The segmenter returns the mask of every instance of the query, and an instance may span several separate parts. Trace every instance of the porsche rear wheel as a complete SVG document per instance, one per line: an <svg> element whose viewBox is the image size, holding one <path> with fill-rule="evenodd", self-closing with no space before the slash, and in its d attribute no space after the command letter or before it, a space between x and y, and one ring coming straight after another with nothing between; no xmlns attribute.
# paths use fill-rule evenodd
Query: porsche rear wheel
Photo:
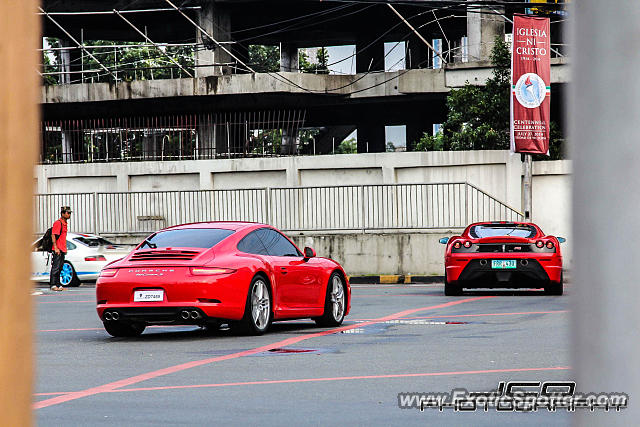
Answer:
<svg viewBox="0 0 640 427"><path fill-rule="evenodd" d="M342 278L339 273L335 272L330 277L325 298L324 313L322 317L316 318L314 320L318 326L338 326L343 322L345 314L346 304L346 296L344 284Z"/></svg>
<svg viewBox="0 0 640 427"><path fill-rule="evenodd" d="M461 286L457 284L453 284L448 281L446 273L445 274L445 278L444 283L445 291L444 289L445 296L458 296L462 294L462 288Z"/></svg>
<svg viewBox="0 0 640 427"><path fill-rule="evenodd" d="M234 323L234 327L241 332L251 335L262 335L267 331L272 321L271 298L270 291L265 279L260 276L256 276L252 281L247 297L244 316L240 321Z"/></svg>
<svg viewBox="0 0 640 427"><path fill-rule="evenodd" d="M104 327L107 332L111 335L115 337L136 337L142 334L146 327L146 325L142 323L132 323L124 322L110 321L108 322L103 322Z"/></svg>

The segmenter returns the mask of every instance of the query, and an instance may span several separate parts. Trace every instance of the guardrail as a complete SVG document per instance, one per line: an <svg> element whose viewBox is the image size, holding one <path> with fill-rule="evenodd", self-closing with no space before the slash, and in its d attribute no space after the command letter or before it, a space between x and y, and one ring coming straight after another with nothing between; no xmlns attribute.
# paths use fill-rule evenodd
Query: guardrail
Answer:
<svg viewBox="0 0 640 427"><path fill-rule="evenodd" d="M269 223L284 231L369 231L462 228L472 222L494 220L518 221L523 219L523 214L467 182L452 183L363 185L215 190L109 193L40 194L35 196L36 232L43 233L58 216L60 205L72 206L73 213L71 229L76 232L103 234L148 234L161 228L184 223L206 221L249 221Z"/></svg>

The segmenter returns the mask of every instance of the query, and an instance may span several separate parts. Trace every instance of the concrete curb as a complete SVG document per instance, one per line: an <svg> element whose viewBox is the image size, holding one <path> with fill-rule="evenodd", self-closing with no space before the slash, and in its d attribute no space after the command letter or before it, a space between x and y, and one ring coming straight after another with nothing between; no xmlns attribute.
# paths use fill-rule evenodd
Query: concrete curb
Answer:
<svg viewBox="0 0 640 427"><path fill-rule="evenodd" d="M444 276L429 276L407 275L368 275L366 276L350 276L348 281L352 284L405 284L422 283L426 284L435 283L444 283Z"/></svg>

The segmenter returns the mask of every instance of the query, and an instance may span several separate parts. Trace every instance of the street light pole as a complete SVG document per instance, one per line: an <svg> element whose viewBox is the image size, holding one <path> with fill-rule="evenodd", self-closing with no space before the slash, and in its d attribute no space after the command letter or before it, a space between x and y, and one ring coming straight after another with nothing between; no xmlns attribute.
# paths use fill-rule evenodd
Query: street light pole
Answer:
<svg viewBox="0 0 640 427"><path fill-rule="evenodd" d="M532 154L524 154L524 173L523 186L523 190L524 218L526 222L531 221L532 199Z"/></svg>

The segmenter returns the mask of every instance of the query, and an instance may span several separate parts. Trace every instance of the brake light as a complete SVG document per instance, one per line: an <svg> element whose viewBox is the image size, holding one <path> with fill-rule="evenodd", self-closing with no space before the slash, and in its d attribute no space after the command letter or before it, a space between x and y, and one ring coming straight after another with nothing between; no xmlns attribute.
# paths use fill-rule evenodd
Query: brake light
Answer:
<svg viewBox="0 0 640 427"><path fill-rule="evenodd" d="M115 276L118 270L116 269L103 269L100 273L100 277L111 277Z"/></svg>
<svg viewBox="0 0 640 427"><path fill-rule="evenodd" d="M473 244L469 241L465 241L463 245L464 245L465 248L470 248L472 245Z"/></svg>
<svg viewBox="0 0 640 427"><path fill-rule="evenodd" d="M549 249L553 249L554 247L554 243L552 241L548 241L546 244L546 247Z"/></svg>
<svg viewBox="0 0 640 427"><path fill-rule="evenodd" d="M544 246L544 242L540 240L536 242L536 246L539 248L543 248Z"/></svg>
<svg viewBox="0 0 640 427"><path fill-rule="evenodd" d="M88 256L83 259L86 261L106 261L106 258L102 255L98 255L96 256Z"/></svg>
<svg viewBox="0 0 640 427"><path fill-rule="evenodd" d="M462 245L461 242L457 241L453 244L453 248L458 249L460 249Z"/></svg>
<svg viewBox="0 0 640 427"><path fill-rule="evenodd" d="M225 268L209 267L191 267L190 270L192 275L209 275L228 274L233 273L237 270Z"/></svg>

